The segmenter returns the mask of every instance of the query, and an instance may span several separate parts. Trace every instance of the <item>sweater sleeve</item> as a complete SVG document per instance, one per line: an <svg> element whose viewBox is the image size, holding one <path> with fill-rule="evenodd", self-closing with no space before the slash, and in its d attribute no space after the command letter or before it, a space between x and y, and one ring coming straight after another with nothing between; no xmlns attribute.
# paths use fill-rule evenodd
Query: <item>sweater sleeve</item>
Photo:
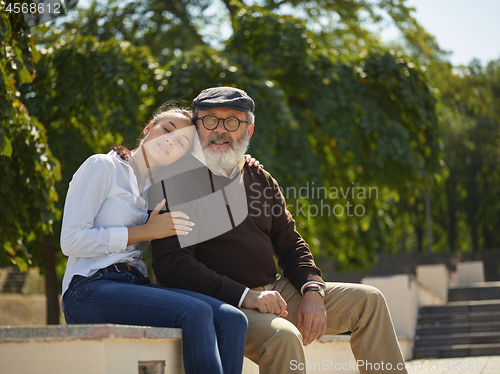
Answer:
<svg viewBox="0 0 500 374"><path fill-rule="evenodd" d="M274 250L278 260L278 265L283 271L284 275L299 291L306 282L317 282L324 283L322 278L320 269L316 267L313 256L306 242L296 230L295 222L290 213L286 208L286 202L277 182L271 176L273 192L273 204L272 227L270 234Z"/></svg>

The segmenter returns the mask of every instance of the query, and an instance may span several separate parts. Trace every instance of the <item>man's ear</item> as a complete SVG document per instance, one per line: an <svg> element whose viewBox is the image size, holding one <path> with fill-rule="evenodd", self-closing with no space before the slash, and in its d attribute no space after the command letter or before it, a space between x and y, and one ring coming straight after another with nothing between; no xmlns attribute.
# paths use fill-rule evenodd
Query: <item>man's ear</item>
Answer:
<svg viewBox="0 0 500 374"><path fill-rule="evenodd" d="M252 136L254 131L254 123L251 123L248 127L246 131L248 132L249 140Z"/></svg>

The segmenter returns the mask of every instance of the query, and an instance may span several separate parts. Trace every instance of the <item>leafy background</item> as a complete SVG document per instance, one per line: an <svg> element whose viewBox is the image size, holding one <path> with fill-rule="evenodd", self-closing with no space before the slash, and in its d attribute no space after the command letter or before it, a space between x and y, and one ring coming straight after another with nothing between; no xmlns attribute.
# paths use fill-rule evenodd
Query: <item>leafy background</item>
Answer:
<svg viewBox="0 0 500 374"><path fill-rule="evenodd" d="M351 214L314 216L298 213L294 219L319 262L332 258L338 270L368 270L377 260L377 253L476 251L500 247L499 219L500 197L500 139L499 132L500 94L500 59L483 66L475 60L467 66L452 66L434 38L418 24L404 0L300 0L278 1L138 0L126 2L111 0L80 7L51 23L22 31L23 16L4 12L5 1L0 1L0 38L2 42L0 109L1 122L0 158L2 202L0 206L1 266L14 265L25 271L28 266L39 266L45 272L49 323L57 323L59 283L66 264L58 246L63 205L70 178L82 162L93 153L107 153L114 143L132 147L154 109L170 99L192 100L203 88L224 84L245 89L256 101L256 129L249 151L265 165L286 192L306 186L377 191L370 199L358 194L328 198L287 196L289 204L304 205L306 213L322 205L363 206L364 215ZM377 30L387 19L403 32L399 44L384 45Z"/></svg>

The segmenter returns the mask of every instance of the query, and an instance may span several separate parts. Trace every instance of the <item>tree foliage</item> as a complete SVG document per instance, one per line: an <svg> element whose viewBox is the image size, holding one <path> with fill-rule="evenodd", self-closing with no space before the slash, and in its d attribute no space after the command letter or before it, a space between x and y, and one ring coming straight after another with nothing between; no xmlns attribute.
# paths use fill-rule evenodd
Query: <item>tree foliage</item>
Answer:
<svg viewBox="0 0 500 374"><path fill-rule="evenodd" d="M317 255L335 258L339 268L367 268L375 259L375 253L422 250L426 243L425 190L431 198L435 249L498 246L499 237L492 229L498 224L495 210L498 206L498 119L498 62L484 69L475 65L454 73L433 37L418 24L404 0L284 0L280 1L136 0L122 2L111 0L92 4L35 31L39 57L24 35L14 38L19 51L2 62L2 73L8 89L0 98L8 101L10 109L2 119L2 152L9 154L8 140L17 139L3 127L20 132L25 122L39 130L36 141L44 147L18 145L27 162L41 148L45 154L33 168L22 166L30 175L34 195L46 202L45 224L51 222L56 246L60 224L57 208L61 210L69 180L82 161L92 153L107 152L111 145L123 143L132 146L153 109L170 99L192 100L204 87L227 84L245 89L256 101L256 130L249 149L281 184L300 229ZM398 27L404 38L405 52L395 52L385 47L376 32L387 22ZM37 224L10 216L30 234ZM58 172L56 158L61 161L62 181L57 183ZM12 70L10 61L16 58L23 64ZM353 214L355 206L363 206L363 215ZM309 196L299 195L301 186L309 189ZM2 156L2 165L6 164L15 157ZM27 140L31 127L19 137ZM26 178L10 183L28 184ZM41 216L43 209L29 218Z"/></svg>
<svg viewBox="0 0 500 374"><path fill-rule="evenodd" d="M27 32L16 32L24 22L22 14L8 15L3 10L0 14L0 31L2 58L0 64L0 76L3 88L0 92L0 111L1 121L0 144L0 160L2 203L0 207L0 235L3 249L0 253L0 267L12 263L24 270L30 265L41 265L41 241L44 236L52 232L52 224L60 218L60 212L56 207L58 196L54 186L60 178L59 162L53 156L48 144L45 127L27 109L20 91L34 80L35 76L33 67L39 58L32 36Z"/></svg>
<svg viewBox="0 0 500 374"><path fill-rule="evenodd" d="M500 96L500 60L490 62L485 68L473 60L469 66L453 67L448 61L434 60L429 65L429 76L439 99L438 114L439 125L443 140L443 164L446 170L442 184L429 191L432 213L432 251L460 250L465 251L500 248L500 238L496 229L498 225L498 213L500 192L498 188L500 149L500 124L499 120ZM416 189L412 197L398 203L399 208L394 216L396 222L396 229L389 241L393 252L406 251L425 251L429 244L424 232L427 224L425 214L423 189Z"/></svg>
<svg viewBox="0 0 500 374"><path fill-rule="evenodd" d="M90 36L73 36L40 51L41 57L36 66L37 76L33 83L23 89L22 94L27 98L25 102L30 111L45 124L48 141L55 156L61 162L62 174L61 180L56 186L57 192L61 198L56 206L62 211L68 186L73 174L87 157L95 153L107 153L114 144L122 144L133 148L142 128L153 111L153 92L157 92L157 82L154 77L155 63L145 48L134 46L127 42L118 42L114 39L104 42ZM51 243L55 248L59 248L59 242L61 221L54 222L54 229L57 234L51 238ZM66 263L59 250L60 264ZM64 270L63 266L59 271L60 275Z"/></svg>
<svg viewBox="0 0 500 374"><path fill-rule="evenodd" d="M361 56L353 56L350 62L341 61L336 53L328 53L328 48L314 42L314 36L300 19L275 15L260 8L249 8L238 12L233 24L234 32L224 51L216 52L207 47L181 56L165 66L165 89L159 96L163 98L183 96L191 100L202 88L217 85L233 85L244 89L256 100L256 129L251 145L251 153L261 160L286 190L308 188L310 196L303 201L292 195L288 196L292 214L303 204L307 208L295 218L317 254L336 257L338 265L345 268L367 266L373 261L374 251L380 248L389 229L382 211L402 196L408 196L415 186L430 186L441 169L439 161L441 157L434 96L428 88L426 76L407 58L374 49ZM339 197L312 196L312 191L320 187L329 191L368 188L388 192L371 199L359 195ZM362 205L363 215L332 214L335 204L344 207ZM329 205L323 210L329 214L317 214L320 204Z"/></svg>
<svg viewBox="0 0 500 374"><path fill-rule="evenodd" d="M447 82L436 79L442 102L441 115L441 123L445 148L445 162L449 169L449 177L446 181L446 190L436 191L436 222L447 238L447 247L454 249L477 250L488 248L498 248L500 244L500 236L497 229L499 224L500 192L499 184L500 174L500 60L490 62L485 69L476 61L465 67L437 71L436 75L442 71L448 72Z"/></svg>

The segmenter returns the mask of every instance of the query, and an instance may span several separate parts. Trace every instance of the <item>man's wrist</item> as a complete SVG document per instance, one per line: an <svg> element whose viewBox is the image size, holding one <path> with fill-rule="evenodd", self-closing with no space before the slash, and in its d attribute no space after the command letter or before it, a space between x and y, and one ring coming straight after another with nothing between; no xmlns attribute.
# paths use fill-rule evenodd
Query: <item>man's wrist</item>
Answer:
<svg viewBox="0 0 500 374"><path fill-rule="evenodd" d="M323 289L318 285L309 285L303 289L303 293L304 297L307 293L317 293L324 299L325 297L325 293Z"/></svg>
<svg viewBox="0 0 500 374"><path fill-rule="evenodd" d="M304 283L300 289L300 292L303 296L304 294L304 289L309 286L316 285L322 288L323 289L325 289L326 285L325 283L317 281L310 281L305 283Z"/></svg>
<svg viewBox="0 0 500 374"><path fill-rule="evenodd" d="M243 302L247 295L250 290L248 287L246 287L240 298L238 305L239 308L241 308L243 304Z"/></svg>

